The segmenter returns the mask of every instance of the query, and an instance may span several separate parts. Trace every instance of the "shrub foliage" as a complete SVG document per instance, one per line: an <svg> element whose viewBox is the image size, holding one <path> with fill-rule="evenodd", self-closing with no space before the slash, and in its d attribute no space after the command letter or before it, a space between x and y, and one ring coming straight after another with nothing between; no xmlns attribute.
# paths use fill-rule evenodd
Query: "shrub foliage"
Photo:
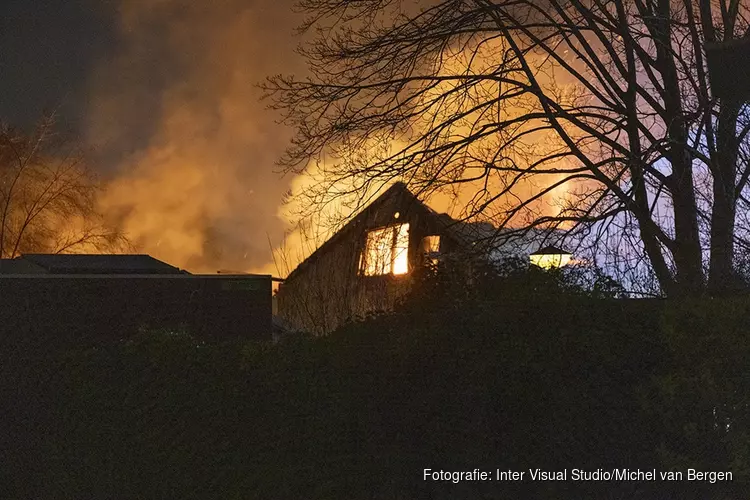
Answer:
<svg viewBox="0 0 750 500"><path fill-rule="evenodd" d="M496 498L687 498L738 498L747 487L749 370L748 299L685 303L597 298L573 290L549 275L540 275L521 286L511 280L496 288L477 282L477 290L417 295L393 314L350 325L326 338L289 337L276 344L237 342L207 343L186 333L157 330L89 347L54 346L54 338L3 336L0 488L4 498L268 498L345 499ZM594 483L552 482L458 483L423 481L423 469L470 470L487 470L637 469L733 471L733 483L643 482Z"/></svg>

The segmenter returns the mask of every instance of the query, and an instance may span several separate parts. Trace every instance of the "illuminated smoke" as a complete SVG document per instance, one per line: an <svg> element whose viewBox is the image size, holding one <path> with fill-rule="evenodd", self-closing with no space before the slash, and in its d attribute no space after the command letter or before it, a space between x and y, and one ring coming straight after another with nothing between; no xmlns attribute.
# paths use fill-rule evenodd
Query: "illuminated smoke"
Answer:
<svg viewBox="0 0 750 500"><path fill-rule="evenodd" d="M295 193L305 189L308 179L284 177L275 172L274 163L288 143L290 131L273 123L277 116L265 110L254 84L275 73L305 73L300 60L294 58L293 46L300 41L291 35L301 20L290 15L293 0L266 1L226 0L199 2L188 0L121 0L118 11L120 42L116 56L100 64L90 81L89 138L103 162L110 165L111 180L99 208L128 235L137 251L149 253L172 264L197 272L213 272L219 269L286 274L330 233L316 226L303 235L298 229L282 245L273 264L269 242L278 247L291 223L288 206L282 206L283 194L291 187ZM434 196L430 204L439 211L448 211L453 202L446 197ZM303 242L302 236L312 236L314 240ZM287 262L279 262L283 253Z"/></svg>
<svg viewBox="0 0 750 500"><path fill-rule="evenodd" d="M299 21L289 15L291 2L224 0L213 2L194 2L190 0L123 0L119 6L120 47L117 56L101 63L91 80L89 111L90 141L104 161L114 164L111 181L99 204L104 214L124 230L138 250L192 271L213 272L219 269L274 272L268 240L280 241L286 224L278 215L278 207L290 181L275 172L274 163L289 139L285 130L274 123L274 117L258 100L260 92L253 86L270 73L294 71L292 30Z"/></svg>

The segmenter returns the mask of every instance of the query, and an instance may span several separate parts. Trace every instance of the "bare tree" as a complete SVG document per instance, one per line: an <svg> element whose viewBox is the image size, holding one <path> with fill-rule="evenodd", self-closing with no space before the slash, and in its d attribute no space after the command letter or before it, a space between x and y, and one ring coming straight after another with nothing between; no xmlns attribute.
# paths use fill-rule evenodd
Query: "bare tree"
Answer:
<svg viewBox="0 0 750 500"><path fill-rule="evenodd" d="M106 226L102 218L96 211L96 197L100 189L95 177L85 166L80 153L60 141L53 131L54 121L50 116L41 120L33 134L25 135L5 126L0 126L0 258L13 258L25 252L54 253L89 251L117 250L126 247L126 240L119 232Z"/></svg>
<svg viewBox="0 0 750 500"><path fill-rule="evenodd" d="M317 160L323 174L319 191L310 192L314 206L336 196L370 193L374 187L398 178L423 195L446 189L471 191L462 216L489 218L502 227L521 232L533 227L565 228L569 237L600 255L611 256L622 269L633 271L645 262L667 295L719 293L732 286L735 242L745 232L737 230L738 212L747 208L749 113L743 102L712 98L706 70L704 43L750 36L748 3L738 0L453 0L416 2L393 0L300 0L299 7L310 16L301 29L309 38L300 50L309 63L309 78L273 77L264 86L274 106L298 132L280 163L289 171L301 172L311 160ZM552 213L539 202L562 190L566 192ZM334 161L319 162L324 153Z"/></svg>

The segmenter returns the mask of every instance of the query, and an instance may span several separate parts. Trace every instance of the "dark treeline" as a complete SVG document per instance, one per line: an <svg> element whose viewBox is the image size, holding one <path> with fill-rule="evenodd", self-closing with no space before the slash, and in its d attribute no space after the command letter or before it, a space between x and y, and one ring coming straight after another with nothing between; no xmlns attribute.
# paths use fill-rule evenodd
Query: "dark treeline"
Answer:
<svg viewBox="0 0 750 500"><path fill-rule="evenodd" d="M0 497L45 499L88 498L356 499L538 498L543 499L744 499L750 464L748 298L683 303L592 298L541 274L519 285L509 280L498 286L477 282L471 291L430 288L431 281L396 313L355 323L326 338L289 337L276 345L234 341L208 344L185 333L146 331L127 339L78 347L56 342L54 333L20 336L4 332L0 378ZM423 481L424 468L453 471L488 470L634 469L732 471L732 483L646 482L577 483L573 482L459 483Z"/></svg>

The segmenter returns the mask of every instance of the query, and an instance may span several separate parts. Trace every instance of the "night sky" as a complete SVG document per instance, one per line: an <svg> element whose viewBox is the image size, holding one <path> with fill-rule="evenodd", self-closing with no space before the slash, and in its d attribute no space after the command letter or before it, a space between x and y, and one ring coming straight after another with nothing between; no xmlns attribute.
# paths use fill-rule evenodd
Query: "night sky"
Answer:
<svg viewBox="0 0 750 500"><path fill-rule="evenodd" d="M19 126L29 126L46 110L58 109L66 125L80 128L84 117L85 85L90 74L97 65L118 50L117 21L117 4L111 1L81 0L7 0L0 4L0 93L0 115L5 122Z"/></svg>
<svg viewBox="0 0 750 500"><path fill-rule="evenodd" d="M85 148L90 165L106 179L107 191L100 199L100 210L127 233L136 249L190 270L207 272L223 269L273 272L268 239L278 242L289 225L283 214L282 196L297 180L279 175L274 164L286 145L291 131L275 124L276 117L258 100L260 91L254 86L272 73L301 73L303 66L293 50L300 41L293 33L301 19L291 12L293 1L227 0L196 2L187 0L7 0L0 5L0 121L27 130L44 113L56 109L59 130Z"/></svg>

